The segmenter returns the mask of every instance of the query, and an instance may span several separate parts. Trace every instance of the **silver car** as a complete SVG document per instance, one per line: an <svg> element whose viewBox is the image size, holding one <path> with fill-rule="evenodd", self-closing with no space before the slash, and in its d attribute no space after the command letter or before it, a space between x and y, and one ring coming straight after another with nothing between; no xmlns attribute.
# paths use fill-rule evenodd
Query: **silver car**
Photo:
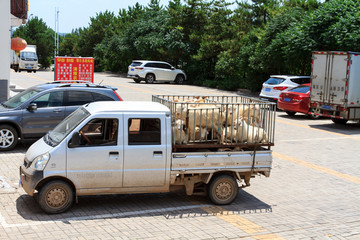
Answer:
<svg viewBox="0 0 360 240"><path fill-rule="evenodd" d="M186 75L184 71L179 69L174 68L173 66L168 63L159 61L134 60L128 67L128 77L133 78L136 83L140 83L141 81L145 81L146 83L163 82L167 82L174 81L175 83L182 84L186 79Z"/></svg>

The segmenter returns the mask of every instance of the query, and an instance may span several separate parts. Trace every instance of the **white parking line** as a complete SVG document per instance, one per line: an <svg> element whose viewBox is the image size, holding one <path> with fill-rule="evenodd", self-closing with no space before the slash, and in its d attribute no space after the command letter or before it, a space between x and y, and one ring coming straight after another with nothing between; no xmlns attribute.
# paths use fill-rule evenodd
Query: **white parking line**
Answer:
<svg viewBox="0 0 360 240"><path fill-rule="evenodd" d="M213 206L210 204L203 204L201 205L196 205L177 207L166 208L137 211L125 212L121 213L109 214L96 215L88 216L76 217L57 219L52 222L72 222L84 220L93 220L97 219L114 218L127 217L137 215L146 214L157 213L168 212L185 210L201 208ZM44 223L48 223L50 221L38 221L28 220L27 222L23 223L12 224L8 224L5 219L0 212L0 222L3 228L17 227L28 226L40 225Z"/></svg>

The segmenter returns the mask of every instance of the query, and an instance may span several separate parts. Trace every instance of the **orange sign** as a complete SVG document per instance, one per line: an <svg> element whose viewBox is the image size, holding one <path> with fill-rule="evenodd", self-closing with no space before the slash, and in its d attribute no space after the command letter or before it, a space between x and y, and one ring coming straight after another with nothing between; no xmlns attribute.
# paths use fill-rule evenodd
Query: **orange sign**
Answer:
<svg viewBox="0 0 360 240"><path fill-rule="evenodd" d="M94 81L94 58L61 57L56 57L55 68L55 81L61 81L76 80L87 81L93 83Z"/></svg>

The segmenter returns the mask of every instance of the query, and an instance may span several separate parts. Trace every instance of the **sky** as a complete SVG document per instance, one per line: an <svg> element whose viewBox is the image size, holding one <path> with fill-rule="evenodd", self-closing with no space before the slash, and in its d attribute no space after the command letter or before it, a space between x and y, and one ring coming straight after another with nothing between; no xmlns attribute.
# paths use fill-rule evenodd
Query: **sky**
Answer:
<svg viewBox="0 0 360 240"><path fill-rule="evenodd" d="M29 0L29 7L28 18L36 16L40 19L41 18L47 25L49 27L55 30L55 9L58 9L59 13L59 33L70 33L74 29L82 27L89 27L90 17L95 17L97 13L108 10L117 15L120 9L126 9L130 6L134 6L137 2L141 5L145 6L149 4L151 0L138 0L134 1L114 0ZM160 5L167 6L169 0L160 0Z"/></svg>

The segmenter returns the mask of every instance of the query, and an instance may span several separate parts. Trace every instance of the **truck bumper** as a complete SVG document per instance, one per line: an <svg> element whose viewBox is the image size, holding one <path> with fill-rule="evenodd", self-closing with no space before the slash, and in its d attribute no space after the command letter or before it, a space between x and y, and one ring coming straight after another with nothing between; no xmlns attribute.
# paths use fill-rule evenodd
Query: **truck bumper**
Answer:
<svg viewBox="0 0 360 240"><path fill-rule="evenodd" d="M33 197L36 186L43 178L43 171L40 171L29 168L25 168L25 166L20 166L20 183L25 192L31 196Z"/></svg>

